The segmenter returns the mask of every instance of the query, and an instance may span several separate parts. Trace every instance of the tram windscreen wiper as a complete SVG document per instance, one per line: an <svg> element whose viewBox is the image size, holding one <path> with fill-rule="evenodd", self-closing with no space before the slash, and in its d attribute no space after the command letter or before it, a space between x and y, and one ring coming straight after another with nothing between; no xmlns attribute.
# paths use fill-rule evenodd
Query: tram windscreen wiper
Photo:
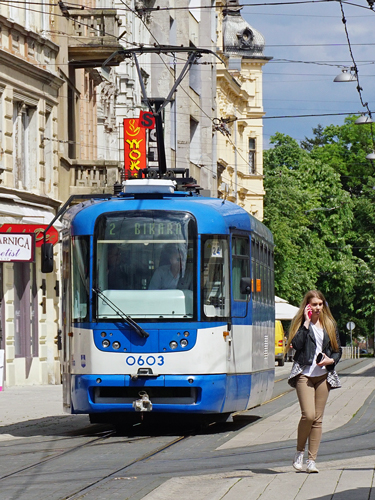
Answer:
<svg viewBox="0 0 375 500"><path fill-rule="evenodd" d="M111 308L115 313L119 315L124 322L134 329L134 330L140 337L145 338L149 337L149 333L148 333L129 316L127 315L110 300L99 288L93 288L92 290L101 298L103 302Z"/></svg>

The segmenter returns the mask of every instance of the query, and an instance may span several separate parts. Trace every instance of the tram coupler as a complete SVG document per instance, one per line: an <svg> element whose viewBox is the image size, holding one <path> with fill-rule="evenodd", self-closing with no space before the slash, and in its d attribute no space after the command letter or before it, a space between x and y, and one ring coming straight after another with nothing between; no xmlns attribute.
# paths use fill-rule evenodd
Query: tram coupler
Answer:
<svg viewBox="0 0 375 500"><path fill-rule="evenodd" d="M144 391L139 392L140 399L133 401L133 406L136 412L148 412L152 411L153 406L151 401L150 400L148 394Z"/></svg>

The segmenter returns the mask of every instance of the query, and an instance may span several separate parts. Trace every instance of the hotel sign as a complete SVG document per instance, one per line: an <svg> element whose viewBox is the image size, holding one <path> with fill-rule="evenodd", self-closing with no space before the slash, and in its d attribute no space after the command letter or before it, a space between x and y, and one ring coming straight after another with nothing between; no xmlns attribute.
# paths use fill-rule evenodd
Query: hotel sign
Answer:
<svg viewBox="0 0 375 500"><path fill-rule="evenodd" d="M0 262L35 262L35 234L19 233L0 233Z"/></svg>

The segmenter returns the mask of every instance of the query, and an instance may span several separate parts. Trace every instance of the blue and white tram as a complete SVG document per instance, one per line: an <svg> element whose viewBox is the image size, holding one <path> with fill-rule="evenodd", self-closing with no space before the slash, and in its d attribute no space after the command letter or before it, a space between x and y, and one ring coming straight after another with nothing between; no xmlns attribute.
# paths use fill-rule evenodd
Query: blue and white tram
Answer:
<svg viewBox="0 0 375 500"><path fill-rule="evenodd" d="M175 192L172 180L126 180L123 193L104 200L90 200L72 207L63 217L62 259L63 279L62 363L65 411L77 414L90 414L92 422L137 410L158 413L227 414L258 405L271 397L274 380L274 323L273 238L269 230L240 207L228 201L206 198L190 192Z"/></svg>

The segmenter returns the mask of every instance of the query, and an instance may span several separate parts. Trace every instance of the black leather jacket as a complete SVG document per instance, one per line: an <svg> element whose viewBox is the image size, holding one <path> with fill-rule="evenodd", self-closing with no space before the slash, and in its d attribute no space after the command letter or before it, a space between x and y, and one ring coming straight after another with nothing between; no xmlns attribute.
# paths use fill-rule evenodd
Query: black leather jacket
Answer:
<svg viewBox="0 0 375 500"><path fill-rule="evenodd" d="M298 362L301 366L308 365L312 365L312 364L316 350L316 344L315 337L312 328L310 323L308 330L304 325L301 325L292 341L292 345L296 352L293 359ZM322 352L334 360L334 364L325 366L328 371L334 370L341 357L342 353L338 332L336 329L336 337L339 348L338 352L333 351L328 334L324 329L324 335L322 347Z"/></svg>

